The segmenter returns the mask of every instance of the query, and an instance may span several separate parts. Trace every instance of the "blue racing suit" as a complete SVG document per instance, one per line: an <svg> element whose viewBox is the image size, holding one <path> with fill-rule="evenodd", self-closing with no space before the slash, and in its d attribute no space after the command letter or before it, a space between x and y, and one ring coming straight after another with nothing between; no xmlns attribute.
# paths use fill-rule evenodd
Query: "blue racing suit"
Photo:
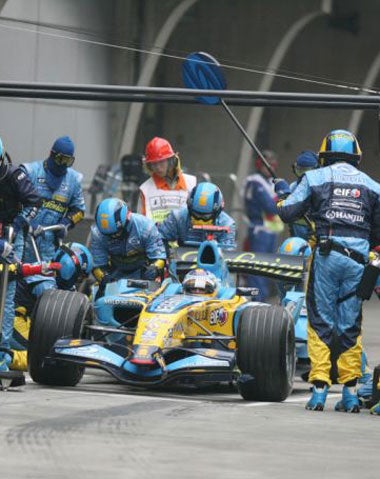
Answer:
<svg viewBox="0 0 380 479"><path fill-rule="evenodd" d="M28 163L23 165L33 183L42 199L42 205L32 224L35 229L38 225L45 226L49 226L58 224L62 224L72 228L83 219L85 211L85 203L81 183L83 175L69 167L63 176L56 176L51 173L47 167L47 160ZM54 232L48 232L36 238L37 247L42 261L50 261L54 256L57 246L56 240ZM56 288L55 279L39 275L26 278L27 284L35 284L33 294L38 297L46 289ZM26 244L24 258L25 262L35 262L36 260L33 248L29 240Z"/></svg>
<svg viewBox="0 0 380 479"><path fill-rule="evenodd" d="M244 207L249 220L248 236L249 250L254 252L273 253L277 250L278 233L282 231L283 224L278 220L276 202L276 196L270 182L262 174L256 173L247 177L243 191ZM266 301L269 295L270 283L269 279L261 276L249 275L247 278L247 286L259 288L259 295L256 297L257 301Z"/></svg>
<svg viewBox="0 0 380 479"><path fill-rule="evenodd" d="M380 237L380 185L350 164L343 162L338 162L322 168L306 172L293 192L285 200L278 202L278 211L284 222L292 222L308 212L315 223L317 243L312 259L307 288L308 332L308 349L311 362L310 382L321 381L331 385L330 375L331 363L330 357L333 332L337 333L340 349L338 361L338 382L349 383L361 377L361 341L362 301L355 293L363 273L363 269L368 257L370 243L378 244Z"/></svg>
<svg viewBox="0 0 380 479"><path fill-rule="evenodd" d="M290 236L303 238L304 240L308 241L313 234L311 227L307 223L303 217L289 224ZM295 181L290 184L290 191L293 192L300 181L301 180Z"/></svg>
<svg viewBox="0 0 380 479"><path fill-rule="evenodd" d="M25 227L26 229L37 213L37 209L41 202L40 197L26 174L21 168L9 165L6 173L0 182L0 237L6 240L6 227L9 225L14 225L16 234L13 241L13 255L6 259L20 261L23 256ZM9 277L7 292L4 311L2 329L1 346L9 349L13 330L13 325L15 313L15 307L14 300L16 289L16 278ZM11 361L10 355L0 352L0 362L3 361L0 369L6 370ZM16 225L23 225L20 230ZM3 360L5 356L6 361Z"/></svg>
<svg viewBox="0 0 380 479"><path fill-rule="evenodd" d="M141 279L148 264L153 263L157 260L166 260L165 246L155 224L145 216L135 213L131 213L121 236L116 238L102 234L95 224L91 228L91 236L89 248L94 260L94 274L97 279L104 278L100 283L98 293L102 286L102 281L110 281L125 278ZM112 310L113 306L108 304L106 295L101 297L97 293L98 297L95 302L95 311L99 322L104 325L119 326L117 322L113 320Z"/></svg>
<svg viewBox="0 0 380 479"><path fill-rule="evenodd" d="M158 225L158 229L164 240L168 242L177 241L180 247L187 242L194 242L199 243L205 240L207 234L205 231L193 229L190 215L187 207L183 207L180 209L171 211L167 218L162 223ZM215 232L214 237L215 239L222 249L236 249L236 227L235 222L226 212L222 211L217 217L213 224L217 226L229 227L230 231L228 232Z"/></svg>

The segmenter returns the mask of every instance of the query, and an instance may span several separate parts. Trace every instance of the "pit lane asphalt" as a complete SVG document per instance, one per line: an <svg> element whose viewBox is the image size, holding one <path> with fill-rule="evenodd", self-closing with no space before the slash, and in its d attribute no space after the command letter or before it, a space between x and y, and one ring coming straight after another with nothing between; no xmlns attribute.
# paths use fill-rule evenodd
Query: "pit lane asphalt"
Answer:
<svg viewBox="0 0 380 479"><path fill-rule="evenodd" d="M251 403L243 401L238 394L226 386L215 389L194 392L168 391L144 391L117 384L111 377L98 372L87 373L80 384L74 388L48 388L33 384L29 378L26 386L16 391L0 392L0 479L79 479L212 478L319 478L348 478L373 479L379 477L380 417L370 416L368 409L357 415L334 412L333 407L340 394L340 386L332 386L325 412L311 412L303 409L309 394L308 385L300 380L296 381L293 393L284 403ZM378 299L374 298L364 306L364 344L372 367L380 361L380 320Z"/></svg>

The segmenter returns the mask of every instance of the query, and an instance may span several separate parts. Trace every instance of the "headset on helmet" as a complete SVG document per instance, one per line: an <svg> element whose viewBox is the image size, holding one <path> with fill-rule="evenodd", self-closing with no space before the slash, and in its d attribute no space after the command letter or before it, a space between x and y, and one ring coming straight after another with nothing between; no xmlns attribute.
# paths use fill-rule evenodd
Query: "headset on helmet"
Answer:
<svg viewBox="0 0 380 479"><path fill-rule="evenodd" d="M53 261L61 263L61 268L57 271L56 280L58 287L62 289L70 289L84 276L89 274L93 268L93 259L91 254L87 247L79 243L71 242L60 246L56 252Z"/></svg>
<svg viewBox="0 0 380 479"><path fill-rule="evenodd" d="M344 130L333 130L323 139L318 156L320 165L325 166L337 161L344 161L356 165L360 162L362 153L356 137L351 132Z"/></svg>
<svg viewBox="0 0 380 479"><path fill-rule="evenodd" d="M198 268L194 270L189 271L185 276L182 283L183 291L189 294L210 294L214 293L217 287L217 280L216 276L212 273L206 270Z"/></svg>
<svg viewBox="0 0 380 479"><path fill-rule="evenodd" d="M224 203L223 196L219 188L215 184L207 182L201 182L193 188L188 198L187 205L190 216L196 220L204 221L215 220L223 209L224 207Z"/></svg>
<svg viewBox="0 0 380 479"><path fill-rule="evenodd" d="M308 257L311 255L312 250L308 242L302 238L298 237L290 237L283 241L279 248L279 253L284 254L301 256Z"/></svg>
<svg viewBox="0 0 380 479"><path fill-rule="evenodd" d="M96 224L100 232L105 235L119 235L123 232L124 228L127 223L129 215L128 205L122 200L115 198L108 198L100 202L96 210L95 219Z"/></svg>

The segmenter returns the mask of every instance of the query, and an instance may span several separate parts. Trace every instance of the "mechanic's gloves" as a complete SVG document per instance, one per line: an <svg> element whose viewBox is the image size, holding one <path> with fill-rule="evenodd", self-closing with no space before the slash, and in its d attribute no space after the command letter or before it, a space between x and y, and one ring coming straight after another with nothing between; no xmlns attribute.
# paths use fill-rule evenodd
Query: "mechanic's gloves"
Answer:
<svg viewBox="0 0 380 479"><path fill-rule="evenodd" d="M20 214L16 216L13 221L14 233L16 236L20 231L24 230L28 230L30 225L27 219Z"/></svg>
<svg viewBox="0 0 380 479"><path fill-rule="evenodd" d="M159 282L162 280L164 272L165 261L161 259L155 261L155 262L148 265L145 270L142 274L142 279L154 281Z"/></svg>
<svg viewBox="0 0 380 479"><path fill-rule="evenodd" d="M8 242L2 239L0 239L0 256L5 259L9 257L13 252L13 249L12 245Z"/></svg>
<svg viewBox="0 0 380 479"><path fill-rule="evenodd" d="M67 236L68 232L68 231L72 226L72 221L68 218L64 217L61 222L60 225L62 225L62 229L57 231L56 232L56 236L57 238L62 240Z"/></svg>
<svg viewBox="0 0 380 479"><path fill-rule="evenodd" d="M279 199L283 199L285 198L291 193L289 185L286 181L286 180L281 178L277 178L273 180L274 185L274 189Z"/></svg>

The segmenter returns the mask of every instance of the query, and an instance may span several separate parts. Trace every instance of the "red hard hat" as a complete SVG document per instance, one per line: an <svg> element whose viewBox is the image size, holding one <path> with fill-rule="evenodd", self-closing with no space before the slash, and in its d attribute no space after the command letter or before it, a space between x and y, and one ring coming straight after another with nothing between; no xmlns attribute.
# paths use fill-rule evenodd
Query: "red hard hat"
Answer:
<svg viewBox="0 0 380 479"><path fill-rule="evenodd" d="M152 163L161 161L170 158L176 155L170 143L166 139L158 137L155 137L151 140L150 140L146 146L145 152L145 156L144 161L147 163Z"/></svg>

